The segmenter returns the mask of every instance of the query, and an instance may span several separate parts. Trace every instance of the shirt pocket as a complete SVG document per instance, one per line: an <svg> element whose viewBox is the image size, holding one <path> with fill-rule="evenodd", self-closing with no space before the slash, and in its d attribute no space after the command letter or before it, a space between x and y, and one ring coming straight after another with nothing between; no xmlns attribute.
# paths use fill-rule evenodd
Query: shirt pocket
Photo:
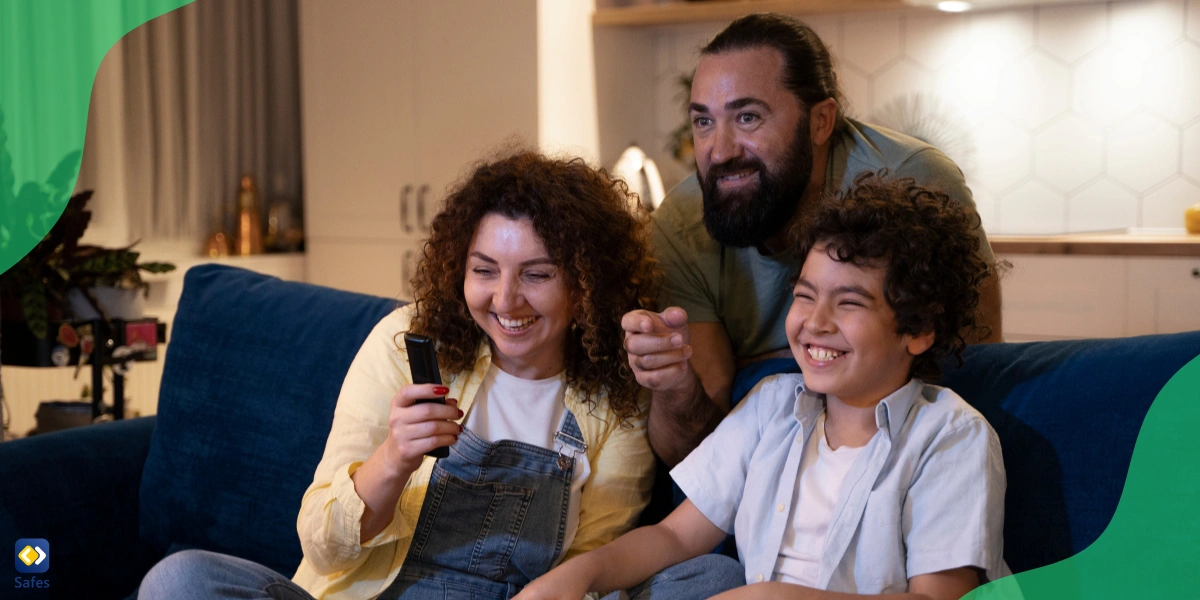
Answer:
<svg viewBox="0 0 1200 600"><path fill-rule="evenodd" d="M855 579L862 585L858 592L876 594L881 593L902 592L907 590L906 553L902 530L902 515L904 492L899 490L876 490L869 494L857 538L856 556L854 568Z"/></svg>

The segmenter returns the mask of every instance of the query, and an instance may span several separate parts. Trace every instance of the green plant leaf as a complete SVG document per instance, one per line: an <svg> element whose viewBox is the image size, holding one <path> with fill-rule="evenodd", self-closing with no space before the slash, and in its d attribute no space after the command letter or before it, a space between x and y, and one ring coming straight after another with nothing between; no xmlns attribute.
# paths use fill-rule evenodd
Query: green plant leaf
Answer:
<svg viewBox="0 0 1200 600"><path fill-rule="evenodd" d="M4 128L4 115L2 107L0 107L0 211L7 211L15 201L15 175L12 164L12 158L7 149L7 135Z"/></svg>
<svg viewBox="0 0 1200 600"><path fill-rule="evenodd" d="M119 274L136 268L137 253L124 250L116 250L102 253L84 260L77 265L75 271L82 271L99 275L108 275Z"/></svg>
<svg viewBox="0 0 1200 600"><path fill-rule="evenodd" d="M152 273L165 273L173 271L176 269L176 265L169 263L152 262L148 263L141 263L137 265L138 268Z"/></svg>
<svg viewBox="0 0 1200 600"><path fill-rule="evenodd" d="M36 338L41 339L45 338L47 333L47 323L48 319L46 297L46 289L41 279L30 279L23 285L21 302L27 325Z"/></svg>
<svg viewBox="0 0 1200 600"><path fill-rule="evenodd" d="M69 199L66 206L58 220L51 229L46 238L56 247L62 245L62 254L69 256L73 256L78 245L78 240L82 237L90 222L91 212L86 209L87 204L93 194L93 190L86 190L76 194Z"/></svg>
<svg viewBox="0 0 1200 600"><path fill-rule="evenodd" d="M52 201L56 209L51 217L57 218L64 200L68 197L71 191L69 187L80 169L82 150L77 150L68 153L59 163L47 179L46 184L53 189Z"/></svg>
<svg viewBox="0 0 1200 600"><path fill-rule="evenodd" d="M9 215L13 222L22 224L28 228L29 235L37 239L43 238L49 229L42 229L40 215L49 211L53 193L53 189L44 184L36 182L27 182L20 189L15 201L10 207Z"/></svg>

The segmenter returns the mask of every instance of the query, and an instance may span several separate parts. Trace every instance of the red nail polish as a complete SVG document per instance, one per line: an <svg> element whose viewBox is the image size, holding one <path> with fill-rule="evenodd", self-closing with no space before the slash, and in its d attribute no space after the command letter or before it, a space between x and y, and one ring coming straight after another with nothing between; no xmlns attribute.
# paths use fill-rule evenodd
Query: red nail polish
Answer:
<svg viewBox="0 0 1200 600"><path fill-rule="evenodd" d="M434 393L440 395L444 395L449 393L449 388L444 386L438 386L434 388Z"/></svg>
<svg viewBox="0 0 1200 600"><path fill-rule="evenodd" d="M461 410L458 410L458 418L462 418L463 417L465 413Z"/></svg>

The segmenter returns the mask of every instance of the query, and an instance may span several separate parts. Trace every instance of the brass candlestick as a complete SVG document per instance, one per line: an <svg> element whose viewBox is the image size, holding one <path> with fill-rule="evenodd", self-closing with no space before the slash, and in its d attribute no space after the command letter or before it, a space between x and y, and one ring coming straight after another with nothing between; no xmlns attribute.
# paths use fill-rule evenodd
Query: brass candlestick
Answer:
<svg viewBox="0 0 1200 600"><path fill-rule="evenodd" d="M238 195L238 216L237 235L235 247L236 254L241 255L261 254L263 250L263 235L259 210L259 193L251 175L244 175L241 179L240 188Z"/></svg>

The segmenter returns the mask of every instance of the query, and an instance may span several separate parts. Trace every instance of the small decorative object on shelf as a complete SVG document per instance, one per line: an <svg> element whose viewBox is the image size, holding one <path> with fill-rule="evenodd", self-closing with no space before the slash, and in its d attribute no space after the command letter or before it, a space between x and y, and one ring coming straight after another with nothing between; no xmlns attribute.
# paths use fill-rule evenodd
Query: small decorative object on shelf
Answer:
<svg viewBox="0 0 1200 600"><path fill-rule="evenodd" d="M298 226L295 219L291 203L284 201L272 203L268 213L268 223L267 234L264 240L265 249L269 252L294 252L300 249L303 243L303 232Z"/></svg>
<svg viewBox="0 0 1200 600"><path fill-rule="evenodd" d="M1200 202L1186 209L1185 214L1185 227L1188 233L1193 234L1200 234Z"/></svg>
<svg viewBox="0 0 1200 600"><path fill-rule="evenodd" d="M268 209L266 234L263 242L265 251L278 253L295 252L302 249L304 236L300 221L296 216L295 208L299 203L290 187L288 178L281 172L276 172L273 176Z"/></svg>
<svg viewBox="0 0 1200 600"><path fill-rule="evenodd" d="M236 254L243 256L263 253L263 233L259 211L260 199L259 192L252 176L247 174L242 176L238 196L238 214L237 237L235 247Z"/></svg>
<svg viewBox="0 0 1200 600"><path fill-rule="evenodd" d="M226 234L222 208L218 207L214 211L212 232L208 237L205 243L203 254L211 258L219 258L228 256L231 252L229 236Z"/></svg>

